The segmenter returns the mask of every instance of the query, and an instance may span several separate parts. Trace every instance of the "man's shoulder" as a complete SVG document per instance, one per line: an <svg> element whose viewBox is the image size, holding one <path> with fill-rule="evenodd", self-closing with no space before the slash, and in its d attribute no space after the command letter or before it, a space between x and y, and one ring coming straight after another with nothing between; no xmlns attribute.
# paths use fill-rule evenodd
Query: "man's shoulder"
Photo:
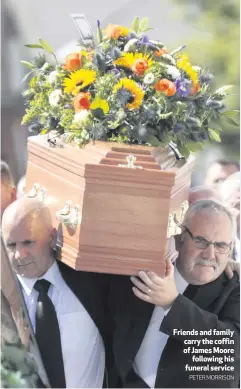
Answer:
<svg viewBox="0 0 241 389"><path fill-rule="evenodd" d="M231 288L239 288L240 286L240 281L238 273L235 270L233 273L233 277L231 279L227 276L225 272L222 273L220 277L221 280L223 284L223 286L225 289L228 285Z"/></svg>
<svg viewBox="0 0 241 389"><path fill-rule="evenodd" d="M100 289L107 290L109 283L109 275L100 273L83 271L81 270L76 270L67 265L63 262L57 261L58 266L61 274L63 278L67 285L76 291L85 289L90 290L90 288L94 294L95 289L98 292Z"/></svg>

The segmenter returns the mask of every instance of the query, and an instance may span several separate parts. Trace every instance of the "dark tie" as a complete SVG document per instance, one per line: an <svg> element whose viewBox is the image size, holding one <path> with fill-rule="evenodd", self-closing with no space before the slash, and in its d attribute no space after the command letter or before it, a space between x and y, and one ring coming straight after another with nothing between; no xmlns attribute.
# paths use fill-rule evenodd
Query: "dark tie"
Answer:
<svg viewBox="0 0 241 389"><path fill-rule="evenodd" d="M43 279L37 281L34 286L34 287L39 293L36 310L36 338L43 361L44 366L52 388L66 388L64 368L59 327L56 312L53 304L51 300L48 296L48 291L51 284L49 281Z"/></svg>
<svg viewBox="0 0 241 389"><path fill-rule="evenodd" d="M163 370L161 367L163 359L162 358L164 349L160 358L159 362L155 384L155 388L159 388L164 387L165 378L163 378ZM190 300L193 300L199 288L199 286L197 285L193 285L189 284L183 294L186 297ZM163 348L165 349L165 348L167 345ZM167 339L170 340L170 339L171 338Z"/></svg>

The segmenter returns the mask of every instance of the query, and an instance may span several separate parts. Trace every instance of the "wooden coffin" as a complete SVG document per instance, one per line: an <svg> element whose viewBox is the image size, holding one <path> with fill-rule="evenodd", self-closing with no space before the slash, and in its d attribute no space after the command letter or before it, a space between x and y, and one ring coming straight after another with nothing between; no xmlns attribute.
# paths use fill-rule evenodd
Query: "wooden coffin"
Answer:
<svg viewBox="0 0 241 389"><path fill-rule="evenodd" d="M169 214L180 209L183 203L187 199L191 172L195 159L191 159L179 169L161 170L160 166L152 155L153 147L131 146L116 143L100 142L91 143L79 150L71 145L66 144L62 147L49 147L44 136L29 137L28 144L28 160L26 180L26 192L29 197L37 196L43 200L50 208L54 225L58 232L57 245L59 249L59 259L74 269L79 270L131 275L140 270L152 270L163 276L165 271L165 248L167 240L167 232L170 219ZM130 154L136 157L135 168L128 168L126 159Z"/></svg>

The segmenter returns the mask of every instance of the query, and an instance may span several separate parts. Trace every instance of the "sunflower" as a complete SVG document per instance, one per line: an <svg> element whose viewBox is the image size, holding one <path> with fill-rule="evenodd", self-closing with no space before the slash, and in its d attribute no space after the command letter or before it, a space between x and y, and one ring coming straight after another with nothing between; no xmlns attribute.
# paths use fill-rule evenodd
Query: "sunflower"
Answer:
<svg viewBox="0 0 241 389"><path fill-rule="evenodd" d="M141 87L138 86L134 81L127 78L122 78L124 79L120 79L119 83L114 87L113 92L116 93L120 90L123 89L128 91L131 95L131 100L133 101L126 103L126 108L131 109L138 109L141 105L143 100L144 94L144 92Z"/></svg>
<svg viewBox="0 0 241 389"><path fill-rule="evenodd" d="M63 82L64 90L65 93L71 93L74 95L76 95L82 90L95 81L96 77L96 72L92 70L90 70L80 69L70 74L69 77L66 77Z"/></svg>
<svg viewBox="0 0 241 389"><path fill-rule="evenodd" d="M189 76L193 83L194 88L197 85L198 81L198 72L192 66L187 55L185 54L183 54L179 56L179 57L176 64L177 68L182 70Z"/></svg>
<svg viewBox="0 0 241 389"><path fill-rule="evenodd" d="M147 69L148 67L149 69L153 62L149 55L147 55L140 53L128 53L124 52L121 57L117 59L114 63L115 65L125 67L132 70L133 68L133 67L137 61L142 60L146 62L147 64Z"/></svg>
<svg viewBox="0 0 241 389"><path fill-rule="evenodd" d="M96 97L93 101L90 106L90 109L95 111L96 110L102 110L104 114L107 114L109 111L109 105L107 101L98 97Z"/></svg>

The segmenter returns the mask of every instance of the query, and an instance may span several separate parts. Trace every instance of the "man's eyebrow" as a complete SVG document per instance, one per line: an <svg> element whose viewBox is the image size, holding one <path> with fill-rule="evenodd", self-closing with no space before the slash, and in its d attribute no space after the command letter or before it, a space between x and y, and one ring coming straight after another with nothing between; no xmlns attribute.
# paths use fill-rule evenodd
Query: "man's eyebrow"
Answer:
<svg viewBox="0 0 241 389"><path fill-rule="evenodd" d="M194 236L195 239L200 239L201 240L208 241L205 237L201 236Z"/></svg>
<svg viewBox="0 0 241 389"><path fill-rule="evenodd" d="M221 244L229 245L233 242L228 243L223 241L218 241L220 242L216 242L214 243Z"/></svg>

